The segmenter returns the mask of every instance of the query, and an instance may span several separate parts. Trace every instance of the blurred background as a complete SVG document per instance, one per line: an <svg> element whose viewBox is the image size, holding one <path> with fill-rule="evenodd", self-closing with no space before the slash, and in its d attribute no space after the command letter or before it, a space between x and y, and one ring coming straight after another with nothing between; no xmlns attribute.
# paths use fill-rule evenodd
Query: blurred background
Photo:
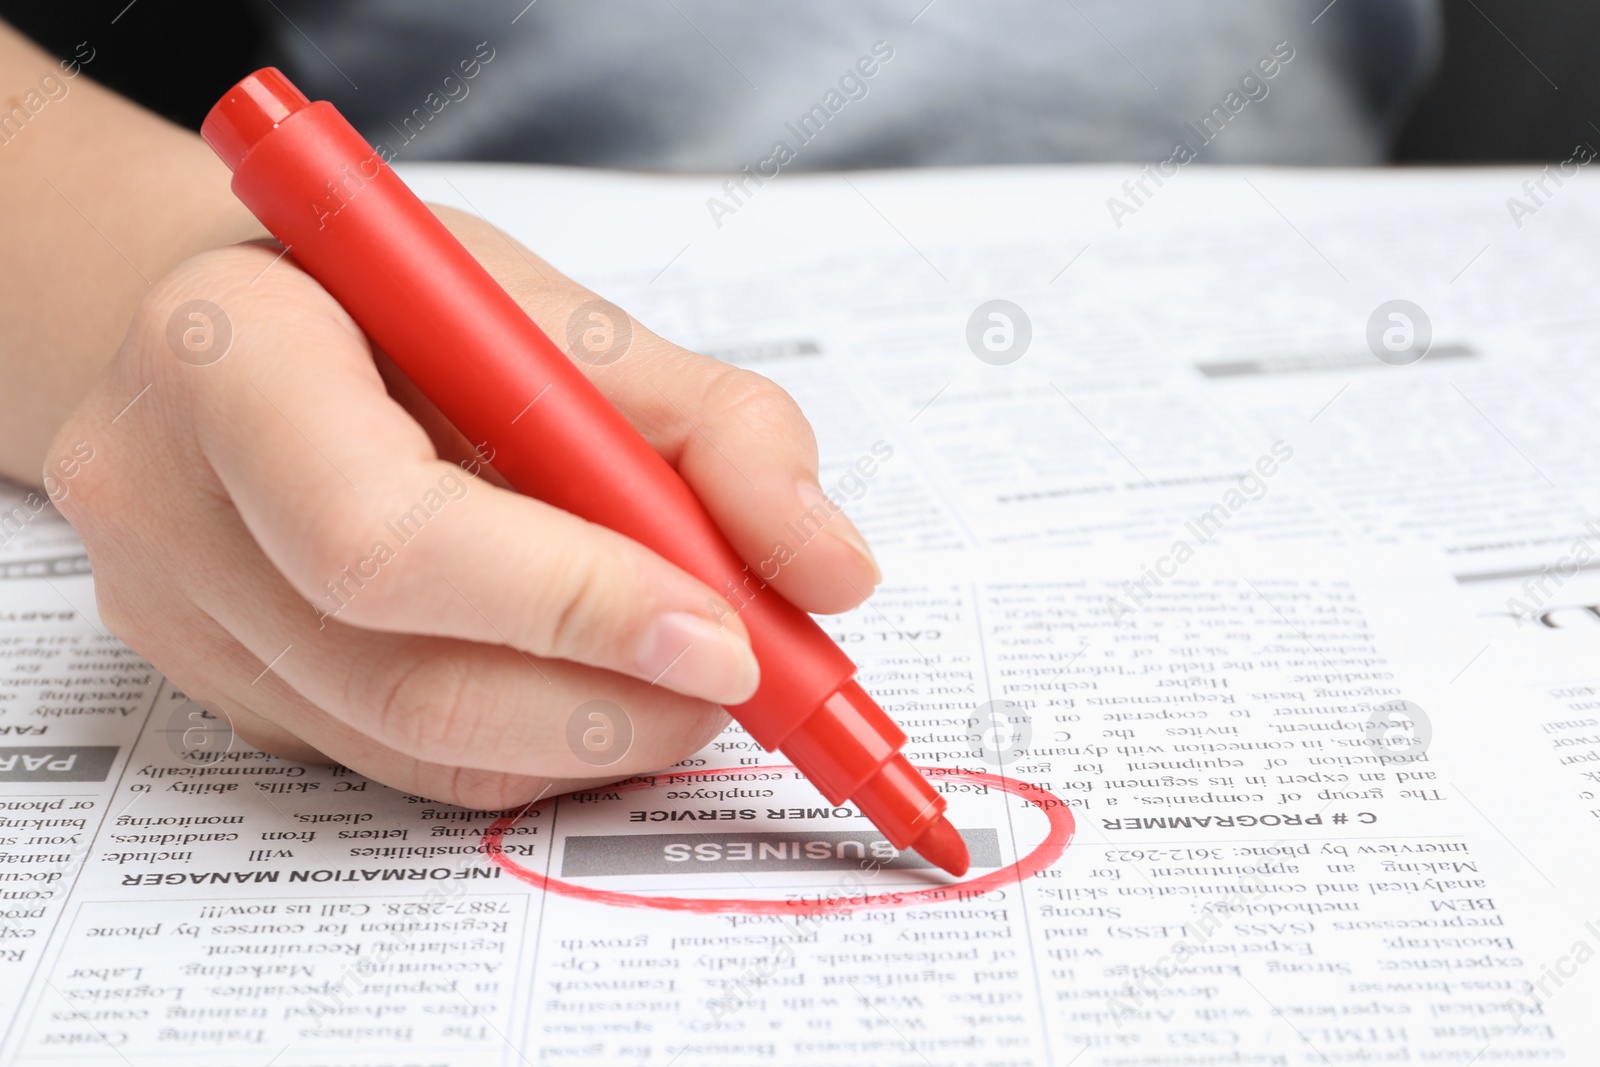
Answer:
<svg viewBox="0 0 1600 1067"><path fill-rule="evenodd" d="M1600 35L1600 4L1578 0L1338 0L1287 1L1273 5L1276 12L1294 12L1296 25L1309 36L1302 10L1314 12L1325 39L1340 39L1337 61L1374 104L1381 157L1397 163L1551 162L1567 158L1583 136L1600 145L1600 75L1592 44ZM423 3L419 0L361 4L187 0L117 0L78 3L0 0L0 15L59 56L87 38L97 49L90 76L184 125L195 129L209 104L242 73L268 61L283 66L312 92L343 93L345 86L329 69L307 62L307 44L337 69L368 66L367 83L338 100L347 112L355 99L375 100L370 70L411 63L394 44L393 25L430 7L434 19L454 12L469 36L478 32L469 23L494 9L494 26L505 27L504 13L522 5ZM1140 10L1160 14L1160 5L1081 2L1049 6L1051 20L1076 13L1076 32L1096 46L1120 40L1127 65L1167 82L1172 64L1129 38L1129 24ZM593 159L545 130L545 136L522 138L517 149L480 144L434 153L462 158L515 158L532 161L641 165L637 159L615 155ZM723 60L761 68L761 56L749 58L725 36L714 8L685 0L654 8L650 17L685 18L684 41L725 42ZM1273 155L1241 146L1202 157L1203 162L1372 162L1372 155L1338 149ZM952 161L948 159L860 154L829 158L817 153L805 166L855 166ZM530 35L545 33L562 18L562 0L544 0L526 15ZM1012 32L985 62L1007 64L1015 51L1036 55L1041 43ZM363 40L367 57L351 59L349 39L338 44L338 18L372 26ZM935 35L955 17L961 0L937 0L921 21ZM1237 44L1239 57L1268 50L1275 29L1266 24ZM1227 89L1227 83L1212 76L1210 97L1196 89L1192 100L1168 99L1174 117ZM1121 150L1091 143L1078 158L1151 158L1138 148ZM1250 12L1251 4L1194 4L1229 32L1228 11ZM710 51L700 51L692 62L697 75L714 70L733 78ZM770 4L755 17L783 20L785 8ZM419 96L401 94L388 106L407 110ZM981 10L1003 23L1003 7ZM1111 71L1121 61L1102 49ZM852 55L868 42L851 40ZM551 111L548 99L529 103ZM1217 73L1240 65L1219 62ZM696 169L692 154L681 169Z"/></svg>

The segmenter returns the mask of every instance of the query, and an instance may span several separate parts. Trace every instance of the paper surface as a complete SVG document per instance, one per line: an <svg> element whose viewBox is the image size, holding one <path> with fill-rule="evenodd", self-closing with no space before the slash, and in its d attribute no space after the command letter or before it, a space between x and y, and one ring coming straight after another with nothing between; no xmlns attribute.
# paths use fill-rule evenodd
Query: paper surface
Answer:
<svg viewBox="0 0 1600 1067"><path fill-rule="evenodd" d="M656 777L544 802L528 813L466 811L253 752L99 628L83 550L59 519L11 492L0 555L0 1059L9 1063L402 1064L1257 1064L1585 1060L1597 1039L1596 783L1595 521L1593 198L1580 180L1517 228L1504 208L1524 172L1370 174L1187 170L1117 229L1103 206L1127 175L1114 168L869 175L774 182L716 227L703 206L720 182L466 168L408 170L420 192L482 213L673 340L761 370L792 390L818 429L824 477L877 546L889 579L867 607L827 623L930 768L976 858L964 885L891 854L851 808L835 809L737 729ZM1375 308L1401 298L1424 310L1433 342L1420 362L1381 361L1366 337ZM969 340L975 309L1008 299L1011 349Z"/></svg>

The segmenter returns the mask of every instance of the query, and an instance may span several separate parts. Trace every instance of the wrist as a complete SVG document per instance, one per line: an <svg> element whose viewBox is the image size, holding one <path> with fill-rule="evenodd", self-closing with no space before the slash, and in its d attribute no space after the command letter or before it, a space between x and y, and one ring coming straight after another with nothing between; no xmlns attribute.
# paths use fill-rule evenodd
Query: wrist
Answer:
<svg viewBox="0 0 1600 1067"><path fill-rule="evenodd" d="M14 387L0 393L0 475L36 485L47 445L116 352L140 302L156 282L185 260L205 251L269 235L230 192L226 171L197 136L141 114L150 142L146 159L134 161L117 176L48 173L34 187L38 207L51 218L35 232L57 234L49 253L7 263L3 273L26 298L5 319L9 343L0 345L0 375Z"/></svg>

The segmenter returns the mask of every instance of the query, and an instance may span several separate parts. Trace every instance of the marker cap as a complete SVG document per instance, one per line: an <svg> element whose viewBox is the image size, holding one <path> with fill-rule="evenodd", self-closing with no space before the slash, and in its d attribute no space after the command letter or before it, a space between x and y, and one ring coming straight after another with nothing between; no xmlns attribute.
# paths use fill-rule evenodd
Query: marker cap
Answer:
<svg viewBox="0 0 1600 1067"><path fill-rule="evenodd" d="M259 140L294 112L310 104L310 100L276 68L268 67L257 71L240 81L212 107L201 125L201 136L231 170L236 170L239 164Z"/></svg>

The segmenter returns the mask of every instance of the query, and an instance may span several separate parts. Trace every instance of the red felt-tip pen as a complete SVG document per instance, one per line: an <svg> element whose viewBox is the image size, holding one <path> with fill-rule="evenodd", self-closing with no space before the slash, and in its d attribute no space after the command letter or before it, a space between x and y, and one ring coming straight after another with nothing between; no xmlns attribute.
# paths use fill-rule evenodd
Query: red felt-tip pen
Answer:
<svg viewBox="0 0 1600 1067"><path fill-rule="evenodd" d="M780 749L835 806L852 801L897 849L911 848L958 877L969 868L968 848L944 815L946 801L899 752L907 738L854 679L855 665L811 618L757 578L730 546L689 486L586 378L328 101L311 102L278 70L266 67L241 81L210 110L201 135L234 173L231 189L310 275L335 297L367 334L470 441L486 443L495 468L517 490L628 536L728 596L747 629L760 669L759 688L749 700L727 710L767 750ZM340 193L342 207L329 211L330 188Z"/></svg>

